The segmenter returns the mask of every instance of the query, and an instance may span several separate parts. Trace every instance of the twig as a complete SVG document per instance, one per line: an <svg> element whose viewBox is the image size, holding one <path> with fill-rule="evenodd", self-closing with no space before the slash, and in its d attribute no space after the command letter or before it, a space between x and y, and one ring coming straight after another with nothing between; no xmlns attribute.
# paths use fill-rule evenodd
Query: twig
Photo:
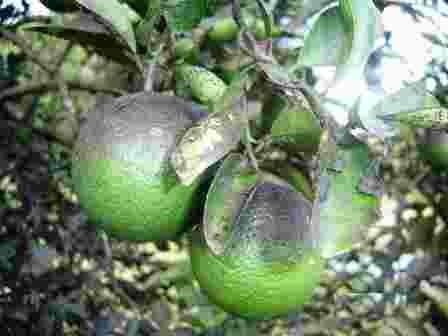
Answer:
<svg viewBox="0 0 448 336"><path fill-rule="evenodd" d="M43 83L29 83L24 85L18 86L5 90L0 93L0 101L7 99L21 97L30 94L42 93L48 91L53 90L57 90L60 88L60 84L58 80L50 80ZM69 80L65 82L69 88L79 90L94 92L94 93L99 92L107 93L118 96L127 94L122 90L108 87L104 86L100 86L92 83L84 83L80 81L73 80Z"/></svg>

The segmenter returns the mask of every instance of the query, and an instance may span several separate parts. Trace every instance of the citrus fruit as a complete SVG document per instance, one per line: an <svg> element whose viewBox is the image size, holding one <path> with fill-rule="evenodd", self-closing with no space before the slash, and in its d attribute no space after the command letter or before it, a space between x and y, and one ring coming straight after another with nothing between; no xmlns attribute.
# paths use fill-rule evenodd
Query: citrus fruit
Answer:
<svg viewBox="0 0 448 336"><path fill-rule="evenodd" d="M104 104L89 113L87 122L81 126L79 137L74 148L72 163L72 172L74 188L78 195L80 204L86 211L90 219L107 232L118 238L139 241L172 239L182 231L191 220L193 214L200 205L198 190L203 182L199 177L191 186L184 186L179 183L174 170L169 163L170 154L174 149L176 141L200 116L190 103L178 97L142 92L121 97Z"/></svg>
<svg viewBox="0 0 448 336"><path fill-rule="evenodd" d="M56 12L62 12L60 13L68 12L72 12L78 9L78 7L76 1L72 0L40 0L42 4L46 6L49 9Z"/></svg>
<svg viewBox="0 0 448 336"><path fill-rule="evenodd" d="M186 64L181 64L176 69L176 88L178 95L187 96L191 96L203 104L211 104L219 99L223 95L227 88L227 86L223 80L210 71L203 67Z"/></svg>
<svg viewBox="0 0 448 336"><path fill-rule="evenodd" d="M448 134L446 131L438 130L428 130L421 143L419 143L419 150L422 157L436 169L440 170L441 169L448 169Z"/></svg>
<svg viewBox="0 0 448 336"><path fill-rule="evenodd" d="M294 153L298 152L315 153L318 148L322 131L318 120L312 111L303 105L297 104L286 97L282 95L273 94L267 98L263 107L261 125L263 130L270 130L273 142L279 145L289 152Z"/></svg>
<svg viewBox="0 0 448 336"><path fill-rule="evenodd" d="M283 179L266 171L255 172L248 169L247 163L236 155L229 155L222 164L215 176L207 196L202 231L197 230L192 233L190 251L193 272L201 287L212 302L229 312L248 319L267 319L284 315L292 311L300 309L311 297L314 289L317 285L324 267L324 260L313 246L313 231L310 223L312 204L292 185Z"/></svg>

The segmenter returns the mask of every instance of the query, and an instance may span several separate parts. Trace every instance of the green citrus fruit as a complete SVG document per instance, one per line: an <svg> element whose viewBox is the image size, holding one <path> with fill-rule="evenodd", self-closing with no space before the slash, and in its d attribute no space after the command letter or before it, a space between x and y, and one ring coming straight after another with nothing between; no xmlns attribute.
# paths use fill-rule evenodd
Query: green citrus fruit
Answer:
<svg viewBox="0 0 448 336"><path fill-rule="evenodd" d="M444 170L448 169L448 134L446 131L436 130L428 130L423 140L419 145L419 149L420 153L424 159L428 162L436 169L440 170Z"/></svg>
<svg viewBox="0 0 448 336"><path fill-rule="evenodd" d="M68 12L72 12L78 9L78 6L76 1L72 0L40 0L43 5L44 5L49 9L56 12L60 12L63 13Z"/></svg>
<svg viewBox="0 0 448 336"><path fill-rule="evenodd" d="M315 153L319 146L322 130L318 120L312 111L304 106L294 103L286 97L281 95L271 95L266 101L263 107L261 125L264 130L270 130L273 142L279 145L289 152L294 153L298 152Z"/></svg>
<svg viewBox="0 0 448 336"><path fill-rule="evenodd" d="M230 156L223 163L215 176L207 197L202 231L196 231L192 233L190 252L193 273L210 300L228 312L250 319L267 319L283 315L299 309L310 300L314 289L318 285L324 266L324 261L313 245L313 231L310 224L312 205L296 188L281 178L266 171L252 172L243 165L239 166L238 160Z"/></svg>
<svg viewBox="0 0 448 336"><path fill-rule="evenodd" d="M223 95L227 88L227 86L223 80L210 71L203 67L186 64L181 64L176 69L176 90L183 96L192 96L200 102L204 104L210 104L218 100Z"/></svg>
<svg viewBox="0 0 448 336"><path fill-rule="evenodd" d="M144 92L118 98L99 107L89 114L87 122L81 126L78 140L74 148L72 171L74 187L78 195L81 206L85 208L90 219L96 223L107 232L118 238L138 241L171 239L181 232L190 221L195 210L200 207L200 203L198 190L202 182L200 178L189 186L181 185L178 181L174 170L169 163L171 153L174 149L177 140L199 117L192 104L178 97L153 94Z"/></svg>

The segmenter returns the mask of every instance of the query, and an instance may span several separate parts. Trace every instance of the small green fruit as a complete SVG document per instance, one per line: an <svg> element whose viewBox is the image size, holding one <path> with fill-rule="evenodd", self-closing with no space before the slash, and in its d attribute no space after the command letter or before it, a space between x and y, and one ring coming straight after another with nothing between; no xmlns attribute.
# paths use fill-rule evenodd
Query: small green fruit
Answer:
<svg viewBox="0 0 448 336"><path fill-rule="evenodd" d="M74 0L40 0L42 4L52 11L64 13L67 12L72 12L77 10L78 9L78 5L76 1Z"/></svg>
<svg viewBox="0 0 448 336"><path fill-rule="evenodd" d="M218 77L213 73L202 67L183 64L176 68L176 79L177 85L176 89L181 91L181 95L187 95L189 94L204 104L211 104L219 99L223 95L227 88L227 86L223 80Z"/></svg>
<svg viewBox="0 0 448 336"><path fill-rule="evenodd" d="M238 34L239 28L236 22L231 17L227 17L220 20L217 20L213 27L209 30L207 36L211 41L218 42L223 42L235 40Z"/></svg>
<svg viewBox="0 0 448 336"><path fill-rule="evenodd" d="M178 97L159 95L143 92L118 98L99 107L89 114L87 122L81 126L78 140L74 148L72 164L72 172L74 188L78 195L81 206L86 209L89 218L107 232L120 239L139 241L171 239L183 231L192 219L193 213L202 206L199 199L200 178L190 186L184 186L179 183L174 170L169 163L171 153L174 149L177 140L194 122L198 117L191 104Z"/></svg>
<svg viewBox="0 0 448 336"><path fill-rule="evenodd" d="M192 39L188 38L182 38L178 40L177 40L174 47L174 53L176 58L179 59L183 59L189 62L190 63L195 63L199 62L200 55L199 54L199 50L195 45Z"/></svg>
<svg viewBox="0 0 448 336"><path fill-rule="evenodd" d="M286 150L293 153L300 152L311 153L315 153L318 149L322 132L319 122L313 112L309 109L301 105L292 103L287 97L280 95L271 95L266 101L263 107L262 118L262 129L269 130L274 142L281 146Z"/></svg>

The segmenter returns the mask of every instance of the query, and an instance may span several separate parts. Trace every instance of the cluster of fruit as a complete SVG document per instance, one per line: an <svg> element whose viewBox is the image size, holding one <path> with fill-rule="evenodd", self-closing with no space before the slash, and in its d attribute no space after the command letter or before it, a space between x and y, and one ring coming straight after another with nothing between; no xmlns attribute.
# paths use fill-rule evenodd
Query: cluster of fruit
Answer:
<svg viewBox="0 0 448 336"><path fill-rule="evenodd" d="M193 270L201 286L213 301L230 312L250 318L267 318L283 314L302 305L310 298L313 288L317 285L323 266L323 260L311 245L312 188L307 176L287 162L278 163L268 159L260 160L260 166L256 170L246 156L235 150L209 168L189 185L181 185L170 160L180 138L197 122L201 115L194 103L180 97L148 92L140 92L118 98L91 111L86 122L82 124L73 155L72 174L75 190L91 221L116 238L137 241L157 241L175 238L202 220L210 229L206 232L200 229L191 231L191 258ZM226 91L226 84L205 69L184 64L181 68L186 75L192 71L199 71L195 79L206 77L213 80L191 87L200 100L209 100L207 84L213 83L213 93ZM305 127L320 132L319 126ZM309 118L310 123L317 123L316 119Z"/></svg>

